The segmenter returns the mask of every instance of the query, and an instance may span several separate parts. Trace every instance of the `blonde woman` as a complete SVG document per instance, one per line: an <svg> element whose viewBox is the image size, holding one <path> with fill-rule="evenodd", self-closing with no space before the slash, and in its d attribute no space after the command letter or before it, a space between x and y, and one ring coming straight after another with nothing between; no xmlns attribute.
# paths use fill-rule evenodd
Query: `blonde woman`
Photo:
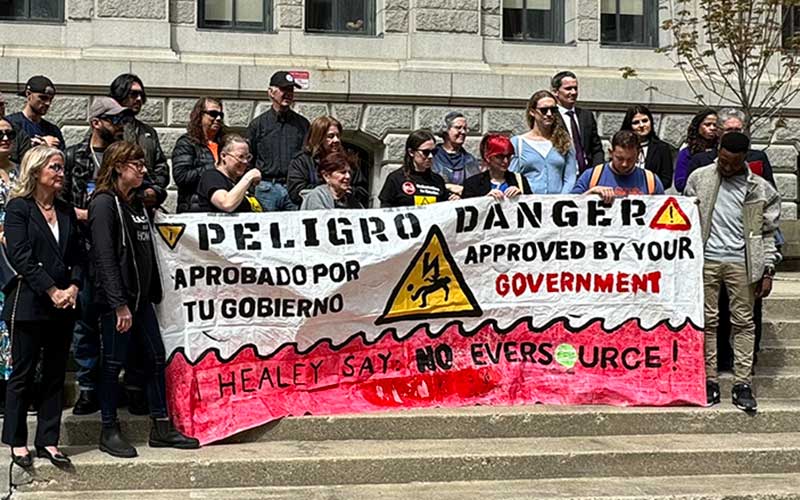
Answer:
<svg viewBox="0 0 800 500"><path fill-rule="evenodd" d="M526 133L512 138L515 155L509 168L510 172L519 173L526 177L534 194L569 194L575 184L577 177L577 165L576 154L571 142L569 133L560 115L556 100L552 93L546 90L537 91L530 99L526 111L526 117L530 130Z"/></svg>
<svg viewBox="0 0 800 500"><path fill-rule="evenodd" d="M75 213L71 206L56 197L64 186L64 156L59 149L47 146L36 146L28 152L23 161L19 180L10 193L11 199L6 206L5 233L9 261L20 277L7 286L3 315L11 334L13 369L7 384L6 408L2 441L10 446L13 463L26 468L32 466L33 458L27 447L26 411L37 363L42 355L42 382L40 386L35 443L37 456L49 459L55 466L70 466L70 459L58 449L65 372L71 336L75 319L75 306L82 275L79 235Z"/></svg>

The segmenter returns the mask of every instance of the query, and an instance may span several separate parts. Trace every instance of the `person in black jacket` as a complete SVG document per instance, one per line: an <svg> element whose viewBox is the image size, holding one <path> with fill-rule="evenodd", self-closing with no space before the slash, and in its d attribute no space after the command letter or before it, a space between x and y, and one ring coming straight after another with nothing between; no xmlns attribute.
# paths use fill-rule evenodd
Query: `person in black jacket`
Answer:
<svg viewBox="0 0 800 500"><path fill-rule="evenodd" d="M592 111L576 106L578 95L578 82L576 74L570 71L561 71L551 78L552 93L557 97L560 114L570 135L575 149L578 171L578 176L587 169L604 162L605 158L602 143L599 137L597 123Z"/></svg>
<svg viewBox="0 0 800 500"><path fill-rule="evenodd" d="M192 211L193 199L202 174L206 170L215 168L217 161L221 140L224 135L224 113L221 101L210 97L201 97L195 104L191 112L186 134L182 135L176 142L172 155L173 176L178 189L177 213Z"/></svg>
<svg viewBox="0 0 800 500"><path fill-rule="evenodd" d="M150 447L172 447L190 449L199 447L198 441L185 436L175 429L166 412L165 353L153 304L160 302L162 295L161 281L152 240L152 230L146 208L131 194L142 184L146 171L143 150L138 145L121 141L111 145L106 151L98 178L97 187L89 207L90 226L93 242L91 258L95 276L95 301L101 309L102 358L100 397L102 427L99 449L116 457L131 458L137 456L137 450L122 436L117 418L117 399L120 372L128 358L129 350L135 349L144 354L146 359L146 389L152 424L149 441Z"/></svg>
<svg viewBox="0 0 800 500"><path fill-rule="evenodd" d="M7 399L2 441L12 447L12 461L23 467L32 466L32 457L26 446L27 434L26 412L37 365L41 356L42 366L35 444L38 456L48 458L56 466L68 466L71 462L57 447L59 439L64 381L70 340L75 318L77 296L82 277L81 252L76 216L71 206L56 197L64 184L64 160L62 151L48 146L36 146L27 153L23 162L19 181L10 194L12 200L6 205L5 234L9 263L17 273L17 277L7 284L3 316L9 327L12 340L12 373L7 385Z"/></svg>
<svg viewBox="0 0 800 500"><path fill-rule="evenodd" d="M288 168L287 187L292 202L298 205L302 204L304 195L325 182L318 174L320 160L326 155L343 150L341 139L342 125L336 118L329 116L322 116L315 119L311 124L302 151L293 158ZM366 176L362 174L360 169L356 165L352 172L352 183L354 196L362 206L367 206L369 201L369 195Z"/></svg>
<svg viewBox="0 0 800 500"><path fill-rule="evenodd" d="M671 186L674 172L674 164L672 150L668 144L660 140L655 131L653 116L650 110L645 105L635 105L627 110L620 129L634 132L639 138L641 149L637 167L649 170L658 176L665 190Z"/></svg>
<svg viewBox="0 0 800 500"><path fill-rule="evenodd" d="M405 145L405 153L402 167L392 172L387 176L379 196L381 207L416 206L426 205L438 202L448 201L450 194L446 187L444 178L432 172L432 160L435 150L435 138L432 133L427 130L416 130L408 135Z"/></svg>
<svg viewBox="0 0 800 500"><path fill-rule="evenodd" d="M148 174L143 188L139 190L147 207L156 207L161 205L166 197L166 190L170 182L169 167L160 143L159 137L154 128L135 118L141 112L142 108L147 101L147 97L142 80L135 74L125 73L116 77L110 85L110 91L109 95L121 105L129 109L135 117L125 123L123 133L124 140L138 144L144 151Z"/></svg>
<svg viewBox="0 0 800 500"><path fill-rule="evenodd" d="M464 183L462 197L467 198L483 196L490 196L499 201L505 198L513 198L523 194L532 194L529 183L524 176L508 171L511 159L515 153L511 142L507 136L500 134L487 134L482 138L479 148L480 154L484 163L488 168L484 171L468 178Z"/></svg>

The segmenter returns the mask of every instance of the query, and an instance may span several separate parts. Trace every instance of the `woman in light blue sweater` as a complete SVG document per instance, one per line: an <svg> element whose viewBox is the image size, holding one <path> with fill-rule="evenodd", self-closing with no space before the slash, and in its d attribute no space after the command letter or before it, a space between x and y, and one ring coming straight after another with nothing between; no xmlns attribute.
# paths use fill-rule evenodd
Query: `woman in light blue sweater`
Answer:
<svg viewBox="0 0 800 500"><path fill-rule="evenodd" d="M546 90L537 91L530 99L526 111L526 117L531 130L527 133L511 138L516 153L510 167L510 171L523 174L526 178L534 194L569 194L576 182L577 176L577 164L575 151L572 146L570 136L560 115L554 95Z"/></svg>

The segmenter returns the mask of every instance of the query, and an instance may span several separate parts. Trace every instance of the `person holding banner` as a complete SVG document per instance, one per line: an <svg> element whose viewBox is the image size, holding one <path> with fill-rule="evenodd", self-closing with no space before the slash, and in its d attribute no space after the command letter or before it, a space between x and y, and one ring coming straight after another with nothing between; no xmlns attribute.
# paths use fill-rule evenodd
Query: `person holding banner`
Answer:
<svg viewBox="0 0 800 500"><path fill-rule="evenodd" d="M199 212L261 212L262 208L256 197L248 195L248 190L260 182L261 174L258 169L247 170L252 159L247 141L239 135L232 134L225 137L220 154L220 159L215 169L204 171L198 185L197 193Z"/></svg>
<svg viewBox="0 0 800 500"><path fill-rule="evenodd" d="M511 138L516 154L510 166L511 172L520 173L526 177L533 193L540 194L568 194L575 184L577 173L576 153L571 141L569 133L561 117L555 98L552 93L546 90L541 90L532 95L527 105L526 116L531 131Z"/></svg>
<svg viewBox="0 0 800 500"><path fill-rule="evenodd" d="M152 421L149 443L150 447L168 447L191 449L199 447L199 442L180 433L166 414L165 353L153 304L161 301L163 293L152 237L152 230L148 214L140 199L133 196L134 191L142 184L146 171L143 149L138 145L121 141L113 144L106 149L98 176L96 190L89 207L89 218L93 243L91 258L96 280L96 302L101 309L102 360L100 398L102 428L99 444L100 450L117 457L130 458L137 456L137 451L122 435L117 417L117 398L119 391L119 375L128 358L129 351L134 349L145 354L146 388L149 410Z"/></svg>
<svg viewBox="0 0 800 500"><path fill-rule="evenodd" d="M351 182L353 167L353 162L344 152L332 152L321 159L319 167L319 176L324 180L325 184L316 187L304 197L301 210L330 209L339 208L343 209L364 208L362 204L355 198Z"/></svg>
<svg viewBox="0 0 800 500"><path fill-rule="evenodd" d="M224 113L221 101L210 97L201 97L195 104L191 112L187 129L187 133L179 137L173 149L172 156L173 177L178 188L177 213L187 212L192 209L193 200L200 178L205 170L212 170L217 162L220 143L224 133Z"/></svg>
<svg viewBox="0 0 800 500"><path fill-rule="evenodd" d="M406 142L403 166L388 175L379 196L381 207L416 206L425 205L448 200L450 195L443 178L431 170L433 157L435 150L435 138L432 133L426 130L417 130L408 135Z"/></svg>
<svg viewBox="0 0 800 500"><path fill-rule="evenodd" d="M721 402L717 366L717 331L719 318L718 301L721 285L725 285L729 293L734 355L734 385L732 391L732 401L737 408L747 411L756 411L757 405L751 386L755 336L753 305L755 298L768 296L772 288L772 281L779 258L775 243L775 237L781 210L780 196L768 182L748 169L746 157L750 142L747 136L738 132L731 132L722 136L718 156L714 163L696 170L687 181L685 195L697 197L704 244L704 268L705 364L707 384L707 402L709 406Z"/></svg>
<svg viewBox="0 0 800 500"><path fill-rule="evenodd" d="M35 444L37 456L47 458L58 467L70 466L70 459L58 449L63 399L64 382L70 341L76 315L76 304L83 273L81 248L76 215L72 207L57 197L64 185L64 155L58 148L38 145L27 152L23 161L20 178L10 194L11 199L6 207L5 234L9 264L19 274L3 285L7 296L3 310L3 318L10 327L13 367L7 386L7 400L2 440L11 447L12 462L24 468L30 467L34 461L27 447L26 410L31 399L36 368L41 358L41 383L37 400L38 411Z"/></svg>
<svg viewBox="0 0 800 500"><path fill-rule="evenodd" d="M508 167L514 155L514 148L507 136L500 134L487 134L482 138L479 149L482 159L488 168L483 172L469 177L464 183L463 198L467 198L483 196L490 196L499 201L505 198L513 198L522 194L531 194L531 189L526 178L522 175L509 172Z"/></svg>
<svg viewBox="0 0 800 500"><path fill-rule="evenodd" d="M606 204L612 203L614 198L619 196L664 194L664 188L659 178L652 171L636 167L640 154L640 140L634 132L627 130L620 130L613 136L610 151L611 160L586 171L581 175L572 191L573 194L598 194Z"/></svg>

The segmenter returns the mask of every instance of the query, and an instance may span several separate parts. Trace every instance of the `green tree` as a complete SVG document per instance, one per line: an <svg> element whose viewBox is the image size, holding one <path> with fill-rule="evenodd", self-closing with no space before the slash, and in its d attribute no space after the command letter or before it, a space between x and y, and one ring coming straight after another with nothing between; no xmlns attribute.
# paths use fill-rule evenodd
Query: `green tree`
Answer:
<svg viewBox="0 0 800 500"><path fill-rule="evenodd" d="M692 9L693 0L671 0L666 8L668 18L660 25L671 37L671 43L655 50L666 56L681 73L691 93L691 98L671 96L705 106L733 106L741 109L748 118L748 131L767 126L772 130L783 125L782 111L800 92L800 81L793 81L800 70L800 37L784 29L784 22L792 13L792 8L800 4L800 0L697 0L697 10ZM634 78L646 85L649 90L660 91L657 87L642 79L633 67L620 68L624 79Z"/></svg>

